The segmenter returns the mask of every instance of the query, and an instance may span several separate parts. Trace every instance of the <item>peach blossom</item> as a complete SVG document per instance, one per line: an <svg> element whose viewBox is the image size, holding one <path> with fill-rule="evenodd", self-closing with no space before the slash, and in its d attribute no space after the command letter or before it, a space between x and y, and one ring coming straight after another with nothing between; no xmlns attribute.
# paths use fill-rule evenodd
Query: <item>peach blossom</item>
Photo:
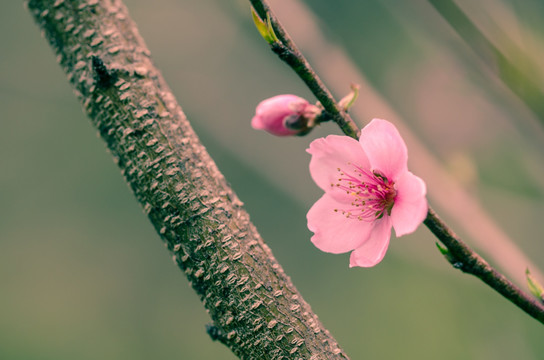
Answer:
<svg viewBox="0 0 544 360"><path fill-rule="evenodd" d="M350 266L372 267L382 260L388 248L392 227L397 237L414 232L427 215L426 186L422 179L412 174L407 167L407 148L396 127L386 120L374 119L362 130L359 141L346 136L331 135L313 141L307 151L311 154L310 171L312 178L325 193L311 208L307 215L308 227L314 234L311 240L322 251L333 253L342 253L351 251Z"/></svg>

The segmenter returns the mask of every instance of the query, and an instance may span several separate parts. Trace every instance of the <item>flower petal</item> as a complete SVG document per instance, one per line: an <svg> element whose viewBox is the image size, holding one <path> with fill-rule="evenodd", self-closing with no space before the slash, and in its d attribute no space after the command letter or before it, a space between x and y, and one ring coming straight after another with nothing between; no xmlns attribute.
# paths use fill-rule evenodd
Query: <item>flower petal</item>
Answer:
<svg viewBox="0 0 544 360"><path fill-rule="evenodd" d="M379 263L385 255L389 244L391 233L391 218L385 215L381 220L375 222L369 239L351 253L350 260L350 267L360 266L361 267L372 267Z"/></svg>
<svg viewBox="0 0 544 360"><path fill-rule="evenodd" d="M336 254L350 251L360 246L368 237L372 229L372 223L346 217L333 209L343 206L326 192L311 208L307 215L308 227L314 234L311 239L312 243L318 248L323 251Z"/></svg>
<svg viewBox="0 0 544 360"><path fill-rule="evenodd" d="M257 115L252 118L251 123L252 128L256 130L262 130L266 129L266 128L265 124L264 124L261 116L260 116Z"/></svg>
<svg viewBox="0 0 544 360"><path fill-rule="evenodd" d="M418 226L422 223L426 216L428 209L427 201L425 197L426 193L426 185L422 179L407 171L396 181L397 190L397 194L394 205L391 212L392 223L397 237L414 232Z"/></svg>
<svg viewBox="0 0 544 360"><path fill-rule="evenodd" d="M388 178L394 181L407 170L407 148L396 127L391 123L385 120L379 119L373 119L369 124L362 129L360 138L359 140L370 162L371 170L378 170Z"/></svg>
<svg viewBox="0 0 544 360"><path fill-rule="evenodd" d="M312 156L309 167L312 178L320 188L327 192L331 190L331 184L338 182L338 168L346 170L349 162L364 169L369 169L369 161L361 146L356 140L346 136L329 135L325 138L320 138L313 141L307 150Z"/></svg>

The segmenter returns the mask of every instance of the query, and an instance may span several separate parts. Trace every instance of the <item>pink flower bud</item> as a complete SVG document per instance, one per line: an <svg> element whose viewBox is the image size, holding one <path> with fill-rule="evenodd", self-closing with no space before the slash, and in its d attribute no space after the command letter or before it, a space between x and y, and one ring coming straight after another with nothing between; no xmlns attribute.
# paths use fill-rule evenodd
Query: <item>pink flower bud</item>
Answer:
<svg viewBox="0 0 544 360"><path fill-rule="evenodd" d="M306 133L315 125L314 120L320 111L316 106L311 104L306 100L297 96L288 94L274 96L259 103L256 109L256 114L252 119L251 124L254 129L260 130L264 130L274 135L280 136L301 135Z"/></svg>

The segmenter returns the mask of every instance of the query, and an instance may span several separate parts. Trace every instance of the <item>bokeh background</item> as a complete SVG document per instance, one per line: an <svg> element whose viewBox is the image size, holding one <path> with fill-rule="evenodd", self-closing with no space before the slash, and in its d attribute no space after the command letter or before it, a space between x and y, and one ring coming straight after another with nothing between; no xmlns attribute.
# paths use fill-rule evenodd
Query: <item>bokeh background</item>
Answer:
<svg viewBox="0 0 544 360"><path fill-rule="evenodd" d="M205 331L208 315L157 236L77 102L49 47L20 1L0 2L0 359L235 359L223 345L212 342ZM312 139L339 131L328 123L304 138L277 138L252 130L248 124L259 100L281 93L293 93L315 100L297 77L272 54L251 23L247 0L125 0L127 5L163 74L209 152L246 205L256 226L300 291L352 359L543 359L544 327L478 281L453 269L436 250L435 241L426 228L392 242L385 260L373 269L348 269L348 255L323 254L312 246L305 222L305 212L320 195L307 170L309 156L304 152ZM537 275L544 266L544 139L543 124L509 89L427 1L275 0L270 4L338 98L348 92L350 80L362 84L362 94L353 113L360 126L376 116L394 121L407 137L413 171L428 180L431 201L465 239L523 286L523 273L527 263ZM541 1L459 0L458 4L483 33L538 84L544 83L544 5ZM512 246L521 250L526 257L513 256Z"/></svg>

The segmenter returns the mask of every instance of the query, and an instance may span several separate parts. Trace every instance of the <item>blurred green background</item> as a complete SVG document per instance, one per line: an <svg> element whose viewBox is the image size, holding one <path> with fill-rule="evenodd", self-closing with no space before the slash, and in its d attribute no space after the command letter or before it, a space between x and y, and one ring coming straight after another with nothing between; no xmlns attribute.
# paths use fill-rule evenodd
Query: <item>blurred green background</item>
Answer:
<svg viewBox="0 0 544 360"><path fill-rule="evenodd" d="M209 339L204 326L210 319L182 273L175 266L80 107L44 38L19 0L0 2L0 166L0 359L235 359L227 348ZM238 0L125 0L127 5L166 80L207 148L248 209L256 226L300 291L352 359L542 359L544 351L544 328L477 280L452 269L435 248L434 239L424 227L404 238L393 240L385 260L373 269L348 269L348 255L327 255L312 247L304 213L320 195L307 170L309 157L304 151L312 139L339 131L328 123L304 138L277 138L251 130L249 122L259 100L281 93L293 93L313 99L300 80L268 50L250 21L248 1ZM516 243L538 267L544 268L544 159L544 135L537 119L493 74L426 1L402 1L308 0L304 2L270 1L298 43L330 84L345 76L349 79L334 88L338 99L348 91L351 72L333 59L349 59L371 90L399 115L422 143ZM538 1L458 1L473 21L538 83L543 83L544 6ZM355 118L362 125L373 117L387 116L382 106L364 97L357 100L366 117ZM317 38L337 45L320 54ZM511 49L507 37L523 50L523 55ZM457 201L444 189L445 201Z"/></svg>

